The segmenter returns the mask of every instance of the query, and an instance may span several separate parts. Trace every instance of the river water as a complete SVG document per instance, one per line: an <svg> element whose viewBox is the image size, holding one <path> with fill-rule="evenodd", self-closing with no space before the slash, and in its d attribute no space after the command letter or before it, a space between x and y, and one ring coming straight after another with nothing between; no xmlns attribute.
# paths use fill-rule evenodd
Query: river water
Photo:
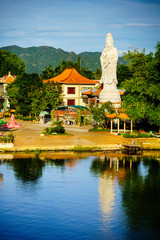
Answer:
<svg viewBox="0 0 160 240"><path fill-rule="evenodd" d="M97 240L106 239L160 239L160 155L154 154L145 156L130 156L113 153L102 154L96 153L85 154L63 153L51 153L39 155L29 154L23 155L19 154L15 155L0 155L0 240L39 239L61 239L71 239L88 240L93 239Z"/></svg>

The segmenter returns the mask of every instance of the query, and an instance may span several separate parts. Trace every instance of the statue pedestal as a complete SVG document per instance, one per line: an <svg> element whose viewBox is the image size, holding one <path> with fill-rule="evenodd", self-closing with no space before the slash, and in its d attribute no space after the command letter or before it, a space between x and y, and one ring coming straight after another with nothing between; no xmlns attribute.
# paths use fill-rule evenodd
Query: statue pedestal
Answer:
<svg viewBox="0 0 160 240"><path fill-rule="evenodd" d="M107 89L103 89L100 94L99 97L99 101L100 103L104 103L108 101L112 102L115 108L120 108L121 104L119 103L121 103L121 99L119 91L116 89L111 90Z"/></svg>

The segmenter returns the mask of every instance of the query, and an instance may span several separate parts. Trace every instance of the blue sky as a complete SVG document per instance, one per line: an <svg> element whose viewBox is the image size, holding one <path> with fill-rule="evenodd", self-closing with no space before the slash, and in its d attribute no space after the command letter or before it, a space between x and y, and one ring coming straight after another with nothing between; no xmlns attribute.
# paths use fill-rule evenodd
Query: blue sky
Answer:
<svg viewBox="0 0 160 240"><path fill-rule="evenodd" d="M1 0L0 3L1 14L0 27L0 47L12 45L17 45L22 47L39 46L51 46L57 48L61 48L68 52L73 51L76 53L87 51L95 52L96 51L102 51L105 46L105 39L108 32L112 33L114 40L114 44L120 54L125 51L132 50L136 47L140 52L144 47L147 53L152 51L154 52L157 41L160 41L160 0L56 0Z"/></svg>

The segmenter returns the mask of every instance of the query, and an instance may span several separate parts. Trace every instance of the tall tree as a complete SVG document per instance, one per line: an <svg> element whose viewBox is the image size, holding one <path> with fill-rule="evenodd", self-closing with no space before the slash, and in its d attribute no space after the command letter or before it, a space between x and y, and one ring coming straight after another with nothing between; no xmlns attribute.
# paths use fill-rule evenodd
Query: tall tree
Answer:
<svg viewBox="0 0 160 240"><path fill-rule="evenodd" d="M54 108L60 105L62 101L61 94L61 86L57 83L52 82L50 83L43 84L38 75L36 74L24 74L22 75L17 77L15 81L7 86L7 93L8 95L11 108L16 109L16 112L21 114L25 116L31 114L37 117L41 111L47 108Z"/></svg>
<svg viewBox="0 0 160 240"><path fill-rule="evenodd" d="M44 93L45 91L44 99L46 106L46 108L55 108L59 106L62 102L62 96L61 98L62 89L60 84L52 82L48 82L44 84Z"/></svg>
<svg viewBox="0 0 160 240"><path fill-rule="evenodd" d="M123 81L125 81L125 79L129 79L133 76L133 72L132 74L131 70L128 65L122 64L121 64L117 66L117 73L118 87L121 87Z"/></svg>
<svg viewBox="0 0 160 240"><path fill-rule="evenodd" d="M26 74L25 72L25 74L17 76L16 80L12 83L7 86L7 92L11 106L11 107L15 107L18 113L20 113L25 116L29 114L31 111L31 93L35 91L36 90L38 90L43 87L42 81L40 79L38 75L39 74ZM16 93L15 94L15 96L14 96L12 92ZM16 102L18 104L15 106Z"/></svg>
<svg viewBox="0 0 160 240"><path fill-rule="evenodd" d="M10 71L12 75L20 75L24 73L25 71L25 65L23 61L24 60L22 60L15 54L11 54L10 51L1 50L0 48L0 76L7 75L9 71Z"/></svg>
<svg viewBox="0 0 160 240"><path fill-rule="evenodd" d="M109 112L107 113L112 113L113 111L113 106L111 102L109 101L105 103L104 104L91 107L91 111L93 118L96 122L96 126L101 126L99 127L105 128L106 126L106 121L107 119L105 115L105 111Z"/></svg>
<svg viewBox="0 0 160 240"><path fill-rule="evenodd" d="M101 71L99 68L96 68L96 71L94 73L94 78L97 80L101 79L102 72Z"/></svg>
<svg viewBox="0 0 160 240"><path fill-rule="evenodd" d="M66 68L70 68L74 67L80 74L87 78L91 79L95 79L96 74L99 74L100 76L100 70L97 69L98 72L94 73L87 68L81 68L81 58L79 57L77 61L77 62L74 63L70 61L64 61L60 62L60 64L54 68L51 65L45 68L45 69L42 73L40 77L42 80L47 79L53 78L54 77L58 75L63 72Z"/></svg>
<svg viewBox="0 0 160 240"><path fill-rule="evenodd" d="M125 57L129 62L129 68L133 75L130 79L126 79L122 84L126 91L123 97L123 106L130 117L134 120L139 119L143 119L148 120L152 123L154 123L160 126L160 82L159 73L160 69L156 68L155 62L155 58L152 53L146 55L144 49L141 53L136 50L132 52L129 51Z"/></svg>

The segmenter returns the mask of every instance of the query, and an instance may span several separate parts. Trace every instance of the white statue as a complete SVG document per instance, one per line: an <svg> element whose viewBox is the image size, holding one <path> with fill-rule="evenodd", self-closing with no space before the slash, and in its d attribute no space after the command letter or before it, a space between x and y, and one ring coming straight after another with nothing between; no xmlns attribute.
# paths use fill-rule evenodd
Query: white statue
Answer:
<svg viewBox="0 0 160 240"><path fill-rule="evenodd" d="M102 79L101 77L102 82L106 85L107 84L113 84L114 86L118 83L117 80L117 73L116 75L117 69L118 56L118 52L117 50L113 45L113 39L111 33L108 33L106 39L106 46L103 51L100 58L102 70Z"/></svg>
<svg viewBox="0 0 160 240"><path fill-rule="evenodd" d="M117 48L114 47L113 42L113 38L111 33L108 33L106 39L106 47L104 48L100 58L102 70L102 74L101 81L103 84L103 89L100 94L99 100L102 102L110 101L114 103L115 102L120 102L120 95L117 89L117 82L118 84L117 77L117 71L118 53Z"/></svg>

